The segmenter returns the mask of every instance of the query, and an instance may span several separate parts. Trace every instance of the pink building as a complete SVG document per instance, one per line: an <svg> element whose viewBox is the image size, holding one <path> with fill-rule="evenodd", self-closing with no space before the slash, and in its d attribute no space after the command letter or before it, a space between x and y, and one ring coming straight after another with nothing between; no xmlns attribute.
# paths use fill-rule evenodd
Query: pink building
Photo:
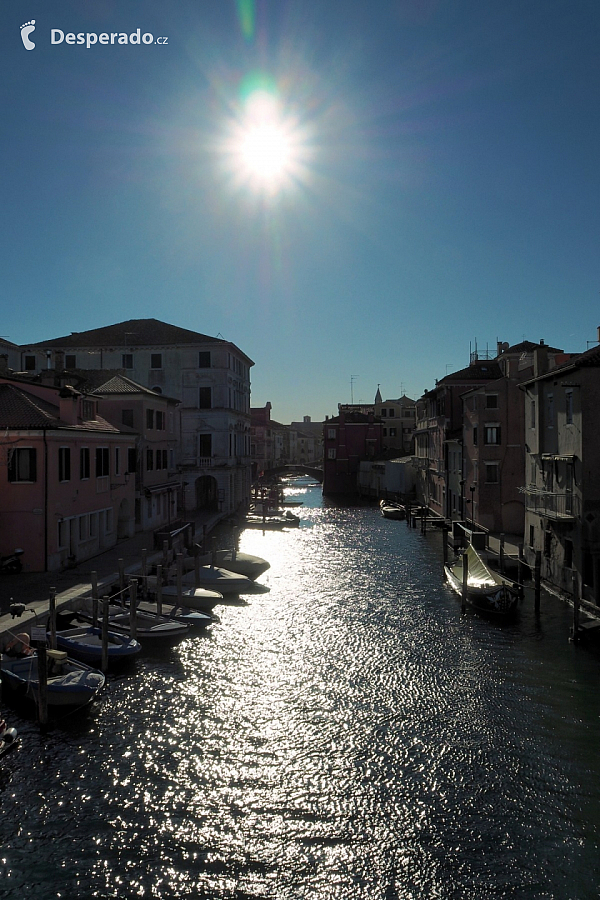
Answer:
<svg viewBox="0 0 600 900"><path fill-rule="evenodd" d="M358 412L340 412L339 416L326 419L323 425L324 445L323 476L323 494L356 494L358 489L358 474L361 461L373 459L380 454L382 445L382 423L371 413L365 414Z"/></svg>
<svg viewBox="0 0 600 900"><path fill-rule="evenodd" d="M132 439L97 415L97 399L82 394L68 386L59 388L30 383L23 379L2 377L0 381L0 425L2 449L0 471L0 553L4 555L19 547L24 549L23 563L25 571L55 571L91 557L114 545L118 539L132 536L134 527L134 479L128 476L128 451L135 445Z"/></svg>

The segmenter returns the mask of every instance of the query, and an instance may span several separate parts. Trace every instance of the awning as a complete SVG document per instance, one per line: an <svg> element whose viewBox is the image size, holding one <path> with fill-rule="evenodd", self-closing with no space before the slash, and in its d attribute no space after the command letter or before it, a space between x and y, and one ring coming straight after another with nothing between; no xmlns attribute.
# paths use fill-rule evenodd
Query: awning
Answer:
<svg viewBox="0 0 600 900"><path fill-rule="evenodd" d="M146 494L150 494L161 493L170 490L176 490L180 488L180 482L172 482L170 483L162 483L157 485L145 486L143 489Z"/></svg>
<svg viewBox="0 0 600 900"><path fill-rule="evenodd" d="M573 454L542 454L542 460L560 461L569 462L573 462L577 457Z"/></svg>

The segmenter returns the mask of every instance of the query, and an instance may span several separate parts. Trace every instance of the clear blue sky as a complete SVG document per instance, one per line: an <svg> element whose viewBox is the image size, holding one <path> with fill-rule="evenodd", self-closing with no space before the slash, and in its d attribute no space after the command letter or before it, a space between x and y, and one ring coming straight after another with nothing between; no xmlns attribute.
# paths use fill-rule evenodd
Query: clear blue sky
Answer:
<svg viewBox="0 0 600 900"><path fill-rule="evenodd" d="M61 2L4 0L0 12L2 138L0 148L0 288L3 335L17 343L36 341L132 318L153 317L233 341L254 359L252 405L272 401L274 419L323 418L351 399L351 375L355 402L371 400L380 382L383 397L417 396L448 372L468 364L469 346L542 339L570 351L584 351L600 323L600 3L596 0L370 0L218 0ZM269 85L301 148L302 166L278 193L240 181L222 142L241 114L250 81ZM102 46L50 44L51 31L132 34L137 28L169 43ZM24 49L21 25L35 19L34 50Z"/></svg>

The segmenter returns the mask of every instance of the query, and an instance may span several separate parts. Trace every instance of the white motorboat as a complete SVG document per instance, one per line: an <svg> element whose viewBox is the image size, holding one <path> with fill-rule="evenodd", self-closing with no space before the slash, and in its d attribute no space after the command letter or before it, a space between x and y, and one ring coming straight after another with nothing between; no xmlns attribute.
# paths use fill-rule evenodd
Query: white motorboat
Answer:
<svg viewBox="0 0 600 900"><path fill-rule="evenodd" d="M251 554L231 550L217 550L212 553L200 553L200 565L209 565L213 560L215 565L222 567L233 573L243 575L253 580L270 568L270 563L261 557ZM195 565L195 557L187 557L184 561L184 568L191 571Z"/></svg>
<svg viewBox="0 0 600 900"><path fill-rule="evenodd" d="M380 500L380 509L381 513L385 518L399 520L404 520L406 517L406 510L403 505L392 501L384 500Z"/></svg>
<svg viewBox="0 0 600 900"><path fill-rule="evenodd" d="M200 566L198 580L194 571L183 574L183 583L187 585L193 585L217 591L224 595L233 594L237 595L265 593L271 590L266 586L258 583L245 576L237 574L217 566Z"/></svg>
<svg viewBox="0 0 600 900"><path fill-rule="evenodd" d="M210 611L217 605L223 602L223 593L217 590L212 590L200 587L191 587L186 583L182 586L181 597L181 605L191 609L203 612ZM168 603L178 603L178 590L176 585L162 585L162 599Z"/></svg>

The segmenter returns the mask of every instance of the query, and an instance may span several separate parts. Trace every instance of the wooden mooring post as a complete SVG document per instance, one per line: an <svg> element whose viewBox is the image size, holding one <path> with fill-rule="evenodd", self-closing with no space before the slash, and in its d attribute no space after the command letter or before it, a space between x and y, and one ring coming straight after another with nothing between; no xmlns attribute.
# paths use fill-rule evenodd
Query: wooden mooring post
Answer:
<svg viewBox="0 0 600 900"><path fill-rule="evenodd" d="M518 544L518 582L522 590L523 582L524 584L525 573L524 546L522 542Z"/></svg>
<svg viewBox="0 0 600 900"><path fill-rule="evenodd" d="M135 639L137 635L137 593L138 585L136 580L132 579L129 584L130 600L130 637Z"/></svg>
<svg viewBox="0 0 600 900"><path fill-rule="evenodd" d="M157 566L157 572L156 576L157 580L156 587L156 597L157 615L162 617L162 589L163 585L162 572L162 567L159 563Z"/></svg>
<svg viewBox="0 0 600 900"><path fill-rule="evenodd" d="M125 590L125 570L124 559L120 558L118 560L119 590L121 594L121 598L124 594Z"/></svg>
<svg viewBox="0 0 600 900"><path fill-rule="evenodd" d="M109 597L105 595L102 600L102 615L101 638L101 669L104 674L108 671L108 643L109 621Z"/></svg>
<svg viewBox="0 0 600 900"><path fill-rule="evenodd" d="M178 552L176 560L176 571L177 593L177 603L180 608L183 605L182 588L183 564L183 555Z"/></svg>
<svg viewBox="0 0 600 900"><path fill-rule="evenodd" d="M500 574L504 574L505 554L505 536L502 532L499 537L499 570Z"/></svg>
<svg viewBox="0 0 600 900"><path fill-rule="evenodd" d="M444 572L448 561L448 537L449 529L445 524L442 529L442 536L443 556L443 560Z"/></svg>
<svg viewBox="0 0 600 900"><path fill-rule="evenodd" d="M580 635L580 603L579 592L577 583L575 583L573 587L573 616L572 635L571 635L573 643L578 643Z"/></svg>
<svg viewBox="0 0 600 900"><path fill-rule="evenodd" d="M56 649L56 588L51 586L49 596L49 619L50 641L50 649Z"/></svg>

